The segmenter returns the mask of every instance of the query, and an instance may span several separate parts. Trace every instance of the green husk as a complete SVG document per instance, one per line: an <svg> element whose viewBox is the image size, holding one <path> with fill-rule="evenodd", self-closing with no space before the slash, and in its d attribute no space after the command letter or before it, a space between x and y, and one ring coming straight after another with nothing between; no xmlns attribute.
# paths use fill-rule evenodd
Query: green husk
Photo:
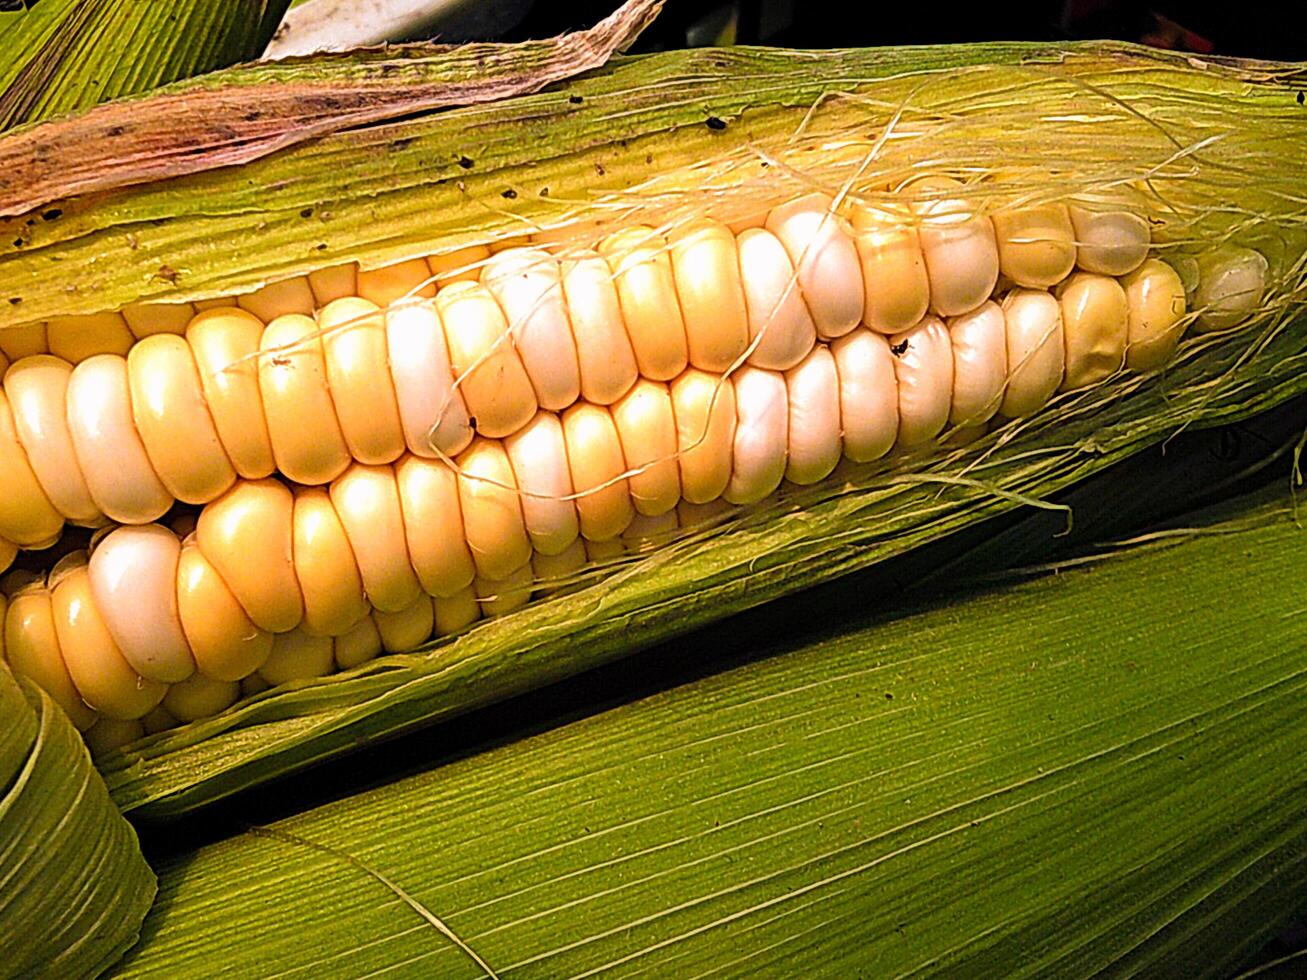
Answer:
<svg viewBox="0 0 1307 980"><path fill-rule="evenodd" d="M1010 183L1030 193L1063 194L1147 177L1162 249L1179 254L1198 240L1253 242L1271 258L1273 281L1264 312L1239 335L1198 339L1159 377L1127 376L1059 399L1036 418L1007 423L970 446L854 471L748 512L741 520L625 564L601 584L527 608L412 656L388 657L346 675L279 688L213 718L156 736L102 759L101 768L120 807L153 818L175 815L353 748L546 684L764 601L908 551L1001 511L1034 502L1182 429L1240 419L1307 390L1301 176L1282 165L1307 145L1293 66L1191 64L1126 46L978 46L819 54L777 51L682 52L621 62L553 91L422 116L412 121L324 138L246 165L106 193L35 224L26 246L0 259L19 275L23 311L90 305L79 289L93 280L100 304L157 295L152 270L166 255L172 296L212 295L343 259L375 262L577 220L674 219L703 195L726 212L846 179L891 116L912 139L883 146L874 160L878 175L978 168L1003 159ZM55 262L82 270L71 294L50 272ZM838 139L855 151L820 160L811 147ZM1038 192L1037 173L1051 169L1050 187Z"/></svg>
<svg viewBox="0 0 1307 980"><path fill-rule="evenodd" d="M524 739L442 763L437 746L423 754L427 770L161 861L160 899L120 976L202 973L217 955L235 973L482 975L467 949L503 976L716 975L1225 976L1276 930L1307 882L1307 778L1299 762L1307 748L1307 589L1300 576L1304 536L1281 489L1189 518L1186 533L1120 551L1086 566L900 613L875 609L833 626L787 615L743 635L717 630L722 653L744 660L734 668ZM757 636L785 637L762 650L748 647Z"/></svg>
<svg viewBox="0 0 1307 980"><path fill-rule="evenodd" d="M288 0L185 0L160 3L155 0L44 0L25 10L0 15L0 130L53 117L256 57L262 52L288 5Z"/></svg>
<svg viewBox="0 0 1307 980"><path fill-rule="evenodd" d="M0 666L0 826L0 977L36 976L94 977L110 966L136 941L141 924L155 894L155 878L143 858L134 830L115 809L77 731L49 697L27 681L16 682L4 664Z"/></svg>
<svg viewBox="0 0 1307 980"><path fill-rule="evenodd" d="M614 60L602 69L541 93L437 111L405 92L466 99L467 73L486 60L497 84L517 71L535 80L553 49L478 46L434 56L415 49L232 70L181 84L175 92L204 102L205 118L181 123L152 105L124 103L118 116L137 118L135 139L120 134L96 167L145 184L69 200L43 194L37 212L0 222L0 328L146 300L187 300L225 295L334 263L358 259L367 267L596 215L611 221L664 216L679 203L698 212L716 184L726 210L787 197L812 185L839 187L890 120L923 128L930 138L882 149L895 167L932 172L945 163L967 172L999 161L1034 172L1061 164L1081 177L1037 182L1045 192L1151 177L1166 196L1150 205L1200 213L1217 226L1261 216L1301 230L1300 176L1282 162L1304 155L1300 70L1285 64L1191 62L1127 44L1090 43L1077 45L997 44L811 52L770 49L701 49ZM32 186L81 185L78 158L51 154L74 134L96 147L78 118L20 132L0 141L0 190L11 170L6 199ZM827 139L862 142L837 162L794 149ZM183 176L151 180L145 162L170 152L188 168ZM355 126L404 111L415 118L316 138L327 125ZM777 165L762 179L760 153L802 168L802 174ZM247 144L266 155L235 169ZM642 186L656 175L669 175L668 185ZM1204 179L1183 181L1198 166Z"/></svg>

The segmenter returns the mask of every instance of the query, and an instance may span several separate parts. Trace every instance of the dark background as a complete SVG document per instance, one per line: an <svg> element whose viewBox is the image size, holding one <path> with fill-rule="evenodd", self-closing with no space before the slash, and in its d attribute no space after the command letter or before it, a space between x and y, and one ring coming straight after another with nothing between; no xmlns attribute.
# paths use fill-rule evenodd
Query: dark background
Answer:
<svg viewBox="0 0 1307 980"><path fill-rule="evenodd" d="M1244 57L1291 60L1307 60L1307 4L1299 0L1198 3L1175 0L1057 0L962 4L825 0L735 0L721 4L705 0L668 0L665 9L632 50L644 51L719 43L760 44L815 48L1005 40L1054 40L1114 38L1179 50ZM544 37L594 24L613 10L613 0L579 0L562 5L536 1L519 24L503 37L508 40ZM733 36L723 36L723 28L734 22Z"/></svg>

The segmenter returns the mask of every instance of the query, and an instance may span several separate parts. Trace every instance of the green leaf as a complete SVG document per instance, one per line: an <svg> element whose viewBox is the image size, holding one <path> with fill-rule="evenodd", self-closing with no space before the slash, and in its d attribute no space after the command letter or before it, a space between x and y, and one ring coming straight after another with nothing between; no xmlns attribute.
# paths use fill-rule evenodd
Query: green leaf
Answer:
<svg viewBox="0 0 1307 980"><path fill-rule="evenodd" d="M785 637L732 669L507 745L497 746L161 862L159 901L120 976L186 975L220 960L231 972L357 975L383 970L450 977L483 975L468 949L504 976L748 975L883 976L914 972L962 976L1222 975L1258 947L1307 884L1307 723L1307 587L1300 576L1306 535L1278 494L1193 519L1190 531L1080 568L894 615L874 611L835 626L775 621L771 635Z"/></svg>
<svg viewBox="0 0 1307 980"><path fill-rule="evenodd" d="M288 5L288 0L109 0L42 0L22 12L0 15L0 31L5 43L0 51L0 130L52 117L217 69L257 56L266 45Z"/></svg>
<svg viewBox="0 0 1307 980"><path fill-rule="evenodd" d="M0 976L96 976L116 960L133 944L155 893L155 878L142 857L135 832L115 809L77 731L49 697L27 681L16 682L6 667L0 665L0 830Z"/></svg>

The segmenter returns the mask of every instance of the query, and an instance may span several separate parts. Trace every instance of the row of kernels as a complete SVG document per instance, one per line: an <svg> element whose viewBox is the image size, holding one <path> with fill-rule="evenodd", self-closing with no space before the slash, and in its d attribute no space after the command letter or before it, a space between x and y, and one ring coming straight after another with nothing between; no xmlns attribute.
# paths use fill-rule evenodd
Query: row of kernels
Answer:
<svg viewBox="0 0 1307 980"><path fill-rule="evenodd" d="M795 366L816 341L843 336L863 318L881 332L897 332L920 318L927 304L945 316L973 308L992 292L1000 265L1019 282L1031 280L1020 270L1043 264L1038 282L1069 271L1071 222L1066 206L1052 205L1007 215L999 250L990 220L970 213L960 198L923 205L920 236L901 226L888 234L903 248L882 250L884 234L858 210L852 237L820 194L772 209L763 227L746 229L738 240L722 225L707 223L682 231L669 242L649 229L629 229L607 240L594 260L559 262L539 249L510 248L488 259L474 252L466 277L437 292L427 280L437 265L417 260L369 273L325 270L313 279L286 280L238 300L246 311L206 309L187 326L187 342L168 335L181 321L160 307L136 306L130 319L149 340L132 346L128 359L101 356L74 378L61 360L28 361L14 380L36 405L32 417L51 431L48 449L37 424L26 443L42 445L33 464L55 510L76 523L152 521L175 499L198 504L214 498L238 476L257 479L277 469L296 482L325 483L351 461L390 462L404 449L423 455L460 452L475 431L498 438L524 426L539 406L558 411L588 392L607 405L627 392L638 375L667 381L689 365L724 371L756 340L751 363L780 370ZM305 315L323 299L353 286L385 303L407 295L438 297L435 306L401 307L382 316L367 299L331 298L314 323ZM896 306L901 325L875 311L880 293L918 295ZM605 344L579 343L577 326L606 321ZM80 397L63 422L57 404L72 394ZM938 180L927 187L949 192L958 185ZM88 329L108 330L98 319L87 318ZM72 442L83 445L81 473ZM122 420L130 411L140 438Z"/></svg>
<svg viewBox="0 0 1307 980"><path fill-rule="evenodd" d="M172 501L168 491L153 486L142 502L140 486L152 487L150 463L136 431L150 432L151 405L166 399L155 390L167 379L194 371L167 371L164 355L187 367L186 346L180 338L162 336L132 352L137 364L98 358L74 369L52 357L29 358L9 374L10 390L21 411L16 420L0 398L0 451L14 458L1 470L13 488L0 499L0 528L20 531L16 545L41 547L57 536L63 515L51 498L89 523L102 523L94 501L106 502L112 516L137 521L159 517ZM567 515L559 473L531 474L531 456L536 443L558 440L561 427L570 427L572 441L593 446L578 454L580 472L571 480L582 489L613 481L579 506L589 538L610 536L594 516L622 495L617 473L634 468L635 511L660 513L682 494L698 503L729 491L719 473L721 456L697 445L708 435L700 418L694 438L686 439L687 422L671 409L680 401L681 417L704 412L703 398L719 399L703 382L708 376L690 370L671 386L642 381L612 407L613 426L584 401L563 414L563 426L537 421L536 430L510 442L528 483L528 511ZM1076 273L1059 288L1067 349L1064 387L1078 387L1109 375L1122 364L1142 370L1162 364L1174 349L1184 292L1170 266L1151 259L1122 282L1088 273ZM1016 350L1012 379L1006 381L1005 414L1017 416L1048 399L1044 392L1026 392L1025 377L1036 373L1028 350ZM790 382L816 406L822 377L832 374L825 353L806 361ZM218 438L175 445L169 454L158 450L162 438L151 440L159 459L204 461L222 453L207 451ZM1031 318L1025 311L1051 304L1046 292L1014 290L1006 300L1016 324ZM907 412L910 422L896 438L909 447L934 437L935 425L912 426L916 412ZM852 457L869 457L855 421L849 426ZM737 451L749 469L751 421L746 421ZM674 426L686 485L678 487L672 462ZM916 349L898 372L912 390ZM115 416L126 413L129 400L138 404L136 429ZM337 476L351 458L343 450L325 477ZM209 485L209 497L236 477L227 471ZM978 374L959 370L959 385L980 384ZM833 358L857 356L836 340ZM730 497L740 497L743 478L737 475ZM285 428L298 434L307 428L285 419ZM190 404L201 400L196 384L191 383ZM274 362L260 368L266 377L278 369ZM25 443L40 447L38 452L22 453ZM77 418L76 426L60 426L64 418ZM274 407L267 415L280 420L282 413ZM748 380L749 391L766 382ZM67 417L58 407L68 397ZM536 531L537 545L550 548ZM956 423L962 410L949 409ZM270 379L264 391L278 392ZM176 396L179 385L164 385ZM800 462L792 476L802 478ZM254 472L270 468L266 460Z"/></svg>

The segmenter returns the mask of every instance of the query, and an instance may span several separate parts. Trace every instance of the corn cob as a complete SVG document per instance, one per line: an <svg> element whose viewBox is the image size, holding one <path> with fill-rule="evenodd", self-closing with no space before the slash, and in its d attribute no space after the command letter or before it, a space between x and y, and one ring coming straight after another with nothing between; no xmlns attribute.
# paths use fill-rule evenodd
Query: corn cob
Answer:
<svg viewBox="0 0 1307 980"><path fill-rule="evenodd" d="M644 225L623 229L583 252L528 245L392 265L367 273L348 266L273 284L224 307L151 306L46 324L47 352L10 346L1 407L11 505L3 517L9 552L48 545L64 521L103 528L91 552L65 558L45 582L20 582L4 624L12 663L43 685L81 727L110 742L155 709L180 722L220 712L239 698L239 681L255 674L270 685L327 674L524 605L542 573L556 575L643 548L676 530L678 504L755 504L782 486L819 483L846 457L856 464L933 445L951 427L964 431L1038 412L1055 394L1168 363L1186 327L1232 329L1260 308L1268 262L1249 248L1203 256L1202 307L1188 315L1186 288L1170 265L1149 256L1149 226L1136 212L1072 202L981 212L960 182L935 178L904 189L900 201L871 207L810 193L732 226L703 219L665 234ZM154 524L178 502L203 506L192 534Z"/></svg>
<svg viewBox="0 0 1307 980"><path fill-rule="evenodd" d="M435 295L429 266L338 273L331 292L296 279L266 287L237 307L214 307L189 318L165 307L150 308L122 349L110 330L88 329L86 336L110 341L61 356L8 349L14 360L4 374L6 474L13 485L0 533L13 547L45 547L64 520L87 526L157 521L176 501L197 505L216 500L240 478L282 477L306 485L330 484L353 463L391 464L405 452L427 458L454 457L477 435L500 440L523 430L540 409L562 413L581 398L626 420L623 444L638 440L633 412L663 391L647 382L677 383L688 367L719 375L741 362L774 373L799 368L818 340L835 341L860 325L900 346L913 329L926 338L943 328L925 326L924 316L975 317L1001 276L1021 289L1006 290L1006 344L965 351L993 380L1004 379L1003 414L1014 418L1037 410L1055 391L1103 380L1123 364L1142 371L1165 364L1177 343L1186 299L1178 276L1160 261L1146 265L1148 228L1140 217L1120 210L1076 219L1086 231L1093 221L1110 228L1111 241L1089 247L1073 282L1077 248L1068 207L1019 208L991 219L960 210L962 201L935 202L919 230L856 210L851 225L830 209L831 201L812 195L772 210L763 224L734 235L722 224L704 223L667 242L649 228L620 233L606 243L608 253L559 259L532 247L504 251L484 262L477 282L449 283ZM958 424L987 422L987 402L940 412L948 394L951 359L947 343L921 361L938 404L905 409L899 440L909 446L937 437L947 414ZM1208 307L1233 305L1225 320L1235 324L1256 309L1265 286L1266 260L1243 249L1202 278ZM1248 273L1233 285L1211 286L1232 262ZM998 332L950 321L950 331L998 339ZM1029 363L1031 341L1046 351L1047 364ZM766 383L747 370L736 379L752 390ZM823 353L800 374L830 367ZM876 285L893 281L891 309ZM660 418L667 429L671 414L665 390ZM436 302L372 303L420 298L428 290ZM1059 307L1048 289L1071 290ZM368 279L385 279L386 289L366 288ZM737 480L736 496L758 493ZM365 297L335 295L356 287ZM959 370L959 385L975 383Z"/></svg>

